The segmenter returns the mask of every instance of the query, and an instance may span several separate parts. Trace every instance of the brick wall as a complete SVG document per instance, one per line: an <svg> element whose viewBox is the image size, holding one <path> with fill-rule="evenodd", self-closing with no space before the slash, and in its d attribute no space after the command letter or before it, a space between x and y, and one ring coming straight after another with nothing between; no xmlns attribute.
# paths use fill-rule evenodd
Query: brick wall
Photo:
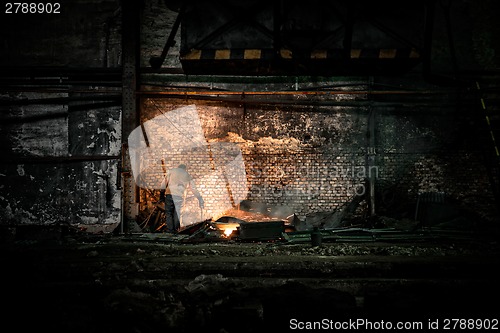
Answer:
<svg viewBox="0 0 500 333"><path fill-rule="evenodd" d="M319 108L313 112L309 109L287 109L237 106L214 102L194 102L209 149L223 142L228 142L239 148L245 167L246 178L241 187L231 189L235 197L271 205L290 207L301 218L310 213L336 210L354 196L364 194L367 189L364 180L371 174L377 179L376 186L379 213L390 215L394 212L394 195L401 201L407 217L412 217L417 194L428 191L443 191L461 202L465 207L473 205L482 209L485 216L493 212L487 212L493 200L485 170L478 152L470 151L456 145L456 127L448 123L444 127L432 116L416 117L400 116L385 112L378 113L376 119L376 151L375 164L369 169L365 163L366 157L368 111L363 109ZM231 201L216 196L228 185L221 175L213 174L199 185L206 202L205 218L217 211L222 203L225 208L231 208ZM187 154L179 152L166 164L167 168L182 163L186 163L193 174L205 176L213 171L213 156L204 152ZM142 120L146 121L174 109L186 106L186 101L164 99L146 100L142 103ZM157 168L146 177L159 179L161 168ZM196 200L192 200L191 207L196 211ZM439 121L450 121L445 115ZM154 156L155 161L161 161L160 156Z"/></svg>

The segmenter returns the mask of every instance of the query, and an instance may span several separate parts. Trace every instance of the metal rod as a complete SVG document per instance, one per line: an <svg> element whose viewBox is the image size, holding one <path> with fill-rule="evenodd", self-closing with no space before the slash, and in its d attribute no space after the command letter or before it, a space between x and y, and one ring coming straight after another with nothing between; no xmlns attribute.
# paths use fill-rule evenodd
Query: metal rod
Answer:
<svg viewBox="0 0 500 333"><path fill-rule="evenodd" d="M23 163L27 164L50 163L63 163L86 162L96 161L111 160L119 160L122 156L108 155L96 155L92 156L67 156L39 157L35 156L25 157L5 157L4 162L9 163Z"/></svg>
<svg viewBox="0 0 500 333"><path fill-rule="evenodd" d="M137 92L137 94L145 96L150 95L177 95L181 96L198 95L210 95L214 96L235 95L310 95L321 95L325 96L332 95L398 95L425 94L434 95L452 93L451 91L427 90L414 91L396 90L369 90L329 91L250 91L177 91L146 91L142 90Z"/></svg>
<svg viewBox="0 0 500 333"><path fill-rule="evenodd" d="M161 68L165 60L169 50L171 46L175 45L175 37L181 22L181 20L185 10L185 4L183 4L180 9L169 35L160 57L154 57L150 58L150 63L153 68Z"/></svg>
<svg viewBox="0 0 500 333"><path fill-rule="evenodd" d="M16 100L4 100L0 101L0 106L9 105L7 106L16 105L22 105L45 104L59 104L72 102L77 101L121 101L122 95L120 94L116 94L114 95L107 95L81 96L67 97L45 98L30 99Z"/></svg>

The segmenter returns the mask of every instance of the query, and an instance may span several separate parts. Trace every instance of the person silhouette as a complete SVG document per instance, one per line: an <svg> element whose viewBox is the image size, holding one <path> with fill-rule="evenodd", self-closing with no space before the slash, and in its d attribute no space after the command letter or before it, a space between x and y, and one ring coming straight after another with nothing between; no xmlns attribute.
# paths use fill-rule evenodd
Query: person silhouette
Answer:
<svg viewBox="0 0 500 333"><path fill-rule="evenodd" d="M181 227L180 222L181 213L184 203L187 191L190 190L198 200L200 208L203 209L204 205L204 201L201 195L197 189L194 180L188 172L185 164L181 164L167 171L163 180L160 186L161 190L165 192L165 198L166 232L173 233L177 233Z"/></svg>

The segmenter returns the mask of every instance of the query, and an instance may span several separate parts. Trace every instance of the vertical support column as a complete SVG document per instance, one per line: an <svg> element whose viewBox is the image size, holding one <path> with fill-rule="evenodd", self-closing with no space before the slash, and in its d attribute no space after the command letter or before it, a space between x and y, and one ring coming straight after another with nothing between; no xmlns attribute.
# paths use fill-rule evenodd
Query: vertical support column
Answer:
<svg viewBox="0 0 500 333"><path fill-rule="evenodd" d="M375 111L370 107L370 112L368 118L368 136L367 159L367 164L369 187L369 204L370 216L376 216L375 187L375 181L378 174L373 174L372 170L377 169L375 162L376 151L375 146Z"/></svg>
<svg viewBox="0 0 500 333"><path fill-rule="evenodd" d="M122 105L122 212L122 221L120 230L126 233L130 231L133 224L138 213L138 204L139 199L137 191L137 187L132 176L131 169L130 158L128 150L128 137L132 131L137 127L139 122L138 101L136 94L138 86L139 52L140 10L138 1L122 1Z"/></svg>

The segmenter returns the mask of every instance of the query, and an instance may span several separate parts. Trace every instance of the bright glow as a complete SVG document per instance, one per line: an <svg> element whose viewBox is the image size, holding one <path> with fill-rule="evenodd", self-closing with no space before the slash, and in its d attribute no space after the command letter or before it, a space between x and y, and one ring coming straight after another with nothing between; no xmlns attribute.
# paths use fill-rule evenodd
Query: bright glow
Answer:
<svg viewBox="0 0 500 333"><path fill-rule="evenodd" d="M232 233L234 231L239 227L239 223L215 223L215 225L219 231L223 234L224 237L229 237Z"/></svg>

